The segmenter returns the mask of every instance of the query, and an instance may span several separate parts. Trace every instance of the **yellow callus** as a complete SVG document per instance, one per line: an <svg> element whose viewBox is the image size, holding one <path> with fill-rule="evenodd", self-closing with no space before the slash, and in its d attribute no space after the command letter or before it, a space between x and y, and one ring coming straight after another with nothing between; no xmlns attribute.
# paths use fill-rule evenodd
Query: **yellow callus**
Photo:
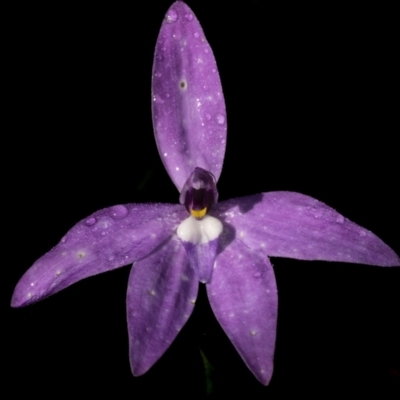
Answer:
<svg viewBox="0 0 400 400"><path fill-rule="evenodd" d="M207 212L207 207L204 208L200 210L197 210L191 209L191 214L194 218L199 219L203 218L206 214Z"/></svg>

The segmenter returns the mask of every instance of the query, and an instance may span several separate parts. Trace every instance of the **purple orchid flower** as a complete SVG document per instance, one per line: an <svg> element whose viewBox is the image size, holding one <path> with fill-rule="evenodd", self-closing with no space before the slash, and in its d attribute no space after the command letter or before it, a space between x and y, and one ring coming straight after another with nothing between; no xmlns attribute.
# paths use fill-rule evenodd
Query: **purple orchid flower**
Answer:
<svg viewBox="0 0 400 400"><path fill-rule="evenodd" d="M127 313L132 373L136 376L143 374L163 355L193 311L198 289L198 281L205 283L211 306L219 322L248 367L260 382L267 385L272 376L277 316L277 293L274 273L268 257L286 257L304 260L321 260L358 263L381 266L399 266L400 261L397 255L374 234L350 221L326 205L308 196L291 192L270 192L219 202L216 185L222 169L226 139L226 115L222 89L214 56L197 19L185 3L178 1L171 6L166 15L156 45L153 69L153 122L158 150L168 173L180 193L180 204L130 204L113 206L96 212L73 227L61 240L59 244L34 263L17 284L11 303L13 307L21 307L53 294L84 278L133 263L127 289Z"/></svg>

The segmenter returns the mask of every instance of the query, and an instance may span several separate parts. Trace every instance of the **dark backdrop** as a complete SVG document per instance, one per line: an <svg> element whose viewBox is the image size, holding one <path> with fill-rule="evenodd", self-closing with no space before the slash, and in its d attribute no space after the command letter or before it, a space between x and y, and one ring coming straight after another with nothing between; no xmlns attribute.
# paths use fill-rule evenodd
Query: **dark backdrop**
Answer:
<svg viewBox="0 0 400 400"><path fill-rule="evenodd" d="M247 369L214 318L202 287L194 314L163 358L144 376L136 379L130 374L125 309L125 296L129 267L81 281L49 299L26 308L14 310L8 306L15 283L36 259L50 249L74 223L100 208L128 202L178 202L178 194L161 163L153 137L150 103L151 68L155 41L169 1L145 1L126 8L118 6L31 5L10 11L6 47L7 84L12 85L7 100L3 174L6 228L5 262L1 268L6 339L2 342L7 380L17 397L38 392L43 399L61 394L104 395L114 398L144 398L161 389L164 394L194 398L204 394L205 382L200 347L213 367L213 398L234 394L273 399L292 393L323 398L330 392L379 393L381 398L395 392L400 380L398 309L399 269L347 264L273 259L280 300L274 375L269 387L262 387ZM228 140L224 168L219 183L220 200L273 190L298 191L321 200L376 234L400 255L398 171L398 117L393 10L358 8L267 6L261 1L233 2L187 1L201 22L216 57L226 100L228 119Z"/></svg>

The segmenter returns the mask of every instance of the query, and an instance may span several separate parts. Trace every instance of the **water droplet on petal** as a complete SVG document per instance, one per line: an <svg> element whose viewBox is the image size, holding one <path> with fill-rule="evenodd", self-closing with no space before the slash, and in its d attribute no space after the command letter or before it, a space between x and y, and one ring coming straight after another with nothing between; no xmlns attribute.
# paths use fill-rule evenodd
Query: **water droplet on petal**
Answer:
<svg viewBox="0 0 400 400"><path fill-rule="evenodd" d="M116 205L111 208L111 217L115 219L119 219L123 218L128 214L128 210L125 206L121 205Z"/></svg>
<svg viewBox="0 0 400 400"><path fill-rule="evenodd" d="M262 275L261 274L260 272L256 272L254 275L254 277L258 278Z"/></svg>
<svg viewBox="0 0 400 400"><path fill-rule="evenodd" d="M188 21L192 21L193 19L193 14L189 13L188 12L185 16L185 17Z"/></svg>
<svg viewBox="0 0 400 400"><path fill-rule="evenodd" d="M209 49L207 48L205 48L204 51L207 55L209 53Z"/></svg>
<svg viewBox="0 0 400 400"><path fill-rule="evenodd" d="M362 229L359 233L359 235L362 237L364 237L368 234L364 231Z"/></svg>
<svg viewBox="0 0 400 400"><path fill-rule="evenodd" d="M216 119L217 123L221 125L225 123L225 117L221 114L217 114Z"/></svg>
<svg viewBox="0 0 400 400"><path fill-rule="evenodd" d="M344 217L342 215L338 215L336 219L336 222L342 224L344 221Z"/></svg>
<svg viewBox="0 0 400 400"><path fill-rule="evenodd" d="M200 35L199 32L195 32L194 35L195 38L199 38Z"/></svg>
<svg viewBox="0 0 400 400"><path fill-rule="evenodd" d="M222 139L221 142L221 144L225 144L226 140L224 139Z"/></svg>
<svg viewBox="0 0 400 400"><path fill-rule="evenodd" d="M153 97L153 101L159 104L163 104L164 102L164 100L158 95L154 95Z"/></svg>
<svg viewBox="0 0 400 400"><path fill-rule="evenodd" d="M167 23L171 23L176 22L177 18L178 20L178 15L176 11L174 9L170 9L167 14L165 18Z"/></svg>
<svg viewBox="0 0 400 400"><path fill-rule="evenodd" d="M67 240L66 236L64 236L61 240L62 243L65 243Z"/></svg>

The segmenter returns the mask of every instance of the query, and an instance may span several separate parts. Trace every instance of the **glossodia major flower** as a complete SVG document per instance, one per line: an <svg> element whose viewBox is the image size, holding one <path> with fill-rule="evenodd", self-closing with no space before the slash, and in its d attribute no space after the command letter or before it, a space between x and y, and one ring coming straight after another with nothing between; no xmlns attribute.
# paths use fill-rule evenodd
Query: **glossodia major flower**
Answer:
<svg viewBox="0 0 400 400"><path fill-rule="evenodd" d="M328 206L308 196L291 192L270 192L219 202L216 185L221 172L225 150L227 122L223 93L214 56L197 19L185 3L178 1L168 10L162 25L155 49L152 86L153 122L157 146L166 169L179 192L179 204L134 204L118 205L98 211L78 223L61 239L60 243L34 263L17 284L12 299L12 307L21 307L53 294L84 278L132 263L127 292L127 315L132 373L137 376L145 373L162 355L170 345L193 311L200 281L205 284L211 306L219 322L246 364L260 382L267 385L272 376L277 320L277 291L273 269L268 257L288 257L303 260L321 260L357 263L381 266L396 266L400 264L398 256L374 234L350 221Z"/></svg>

